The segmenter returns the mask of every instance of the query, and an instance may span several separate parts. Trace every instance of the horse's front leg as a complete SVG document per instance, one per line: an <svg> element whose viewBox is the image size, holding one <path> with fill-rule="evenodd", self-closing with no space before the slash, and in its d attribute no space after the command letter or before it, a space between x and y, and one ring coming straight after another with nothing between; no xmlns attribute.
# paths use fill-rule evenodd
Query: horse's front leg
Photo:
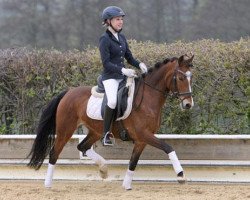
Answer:
<svg viewBox="0 0 250 200"><path fill-rule="evenodd" d="M130 159L129 166L129 167L124 178L123 184L122 185L126 190L130 190L132 189L131 185L134 173L136 167L140 156L146 145L145 143L135 143L132 154Z"/></svg>
<svg viewBox="0 0 250 200"><path fill-rule="evenodd" d="M83 141L79 144L78 143L77 149L83 153L83 154L86 153L87 157L94 161L99 167L99 172L100 176L102 179L106 179L108 176L108 170L107 166L106 161L102 156L97 153L91 148L94 143L95 142L100 139L99 138L98 135L94 134L93 133L90 129L88 134Z"/></svg>
<svg viewBox="0 0 250 200"><path fill-rule="evenodd" d="M177 181L182 184L186 182L186 177L185 179L184 171L182 167L176 154L176 153L172 147L163 141L157 138L152 134L145 134L143 140L148 144L152 146L162 150L167 154L168 154L169 158L171 162L175 172L176 172L177 176Z"/></svg>

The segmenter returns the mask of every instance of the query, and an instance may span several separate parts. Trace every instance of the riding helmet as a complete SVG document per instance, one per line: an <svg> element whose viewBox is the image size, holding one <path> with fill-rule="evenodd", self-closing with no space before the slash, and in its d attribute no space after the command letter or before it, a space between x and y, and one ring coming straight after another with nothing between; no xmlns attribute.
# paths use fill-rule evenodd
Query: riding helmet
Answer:
<svg viewBox="0 0 250 200"><path fill-rule="evenodd" d="M124 16L125 16L125 14L122 9L116 6L108 6L110 7L106 7L103 11L102 14L102 18L104 22L108 19L112 19L113 17Z"/></svg>

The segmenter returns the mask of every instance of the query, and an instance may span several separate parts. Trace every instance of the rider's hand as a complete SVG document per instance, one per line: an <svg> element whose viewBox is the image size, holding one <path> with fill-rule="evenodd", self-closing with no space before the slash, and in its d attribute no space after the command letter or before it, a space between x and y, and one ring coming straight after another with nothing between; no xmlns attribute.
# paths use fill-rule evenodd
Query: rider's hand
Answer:
<svg viewBox="0 0 250 200"><path fill-rule="evenodd" d="M131 69L122 68L122 70L121 70L124 75L128 77L135 77L136 75L136 74L135 70Z"/></svg>
<svg viewBox="0 0 250 200"><path fill-rule="evenodd" d="M148 71L148 70L145 64L144 63L140 63L139 66L142 72L143 73L147 73Z"/></svg>

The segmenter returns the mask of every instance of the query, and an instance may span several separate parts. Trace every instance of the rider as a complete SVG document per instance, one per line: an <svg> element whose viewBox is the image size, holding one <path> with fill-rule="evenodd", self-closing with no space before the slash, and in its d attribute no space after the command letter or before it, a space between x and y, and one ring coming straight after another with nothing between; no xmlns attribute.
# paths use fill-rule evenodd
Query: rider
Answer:
<svg viewBox="0 0 250 200"><path fill-rule="evenodd" d="M103 66L102 80L105 90L107 97L107 105L104 112L104 130L101 141L103 145L113 145L112 141L113 135L110 130L114 115L114 111L116 107L117 101L117 96L118 86L121 81L127 77L135 77L135 70L131 69L125 68L124 61L124 57L129 64L139 69L140 68L143 73L147 73L147 68L145 64L135 59L134 58L128 46L127 40L124 35L120 33L122 31L123 23L123 18L125 14L121 8L114 6L109 6L104 9L102 13L102 17L103 23L107 28L106 32L100 37L99 44L99 49Z"/></svg>

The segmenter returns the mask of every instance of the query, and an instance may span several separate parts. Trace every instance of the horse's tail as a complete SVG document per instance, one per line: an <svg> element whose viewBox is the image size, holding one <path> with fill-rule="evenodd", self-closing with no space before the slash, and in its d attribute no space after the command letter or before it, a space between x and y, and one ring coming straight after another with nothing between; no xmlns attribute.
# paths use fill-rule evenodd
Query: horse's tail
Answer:
<svg viewBox="0 0 250 200"><path fill-rule="evenodd" d="M53 146L55 138L56 120L56 113L59 103L66 93L68 91L64 91L57 96L51 100L43 112L40 119L36 132L37 136L36 137L31 150L27 158L31 156L31 158L28 164L28 166L37 170L40 168L43 163L44 160L49 153L51 149Z"/></svg>

